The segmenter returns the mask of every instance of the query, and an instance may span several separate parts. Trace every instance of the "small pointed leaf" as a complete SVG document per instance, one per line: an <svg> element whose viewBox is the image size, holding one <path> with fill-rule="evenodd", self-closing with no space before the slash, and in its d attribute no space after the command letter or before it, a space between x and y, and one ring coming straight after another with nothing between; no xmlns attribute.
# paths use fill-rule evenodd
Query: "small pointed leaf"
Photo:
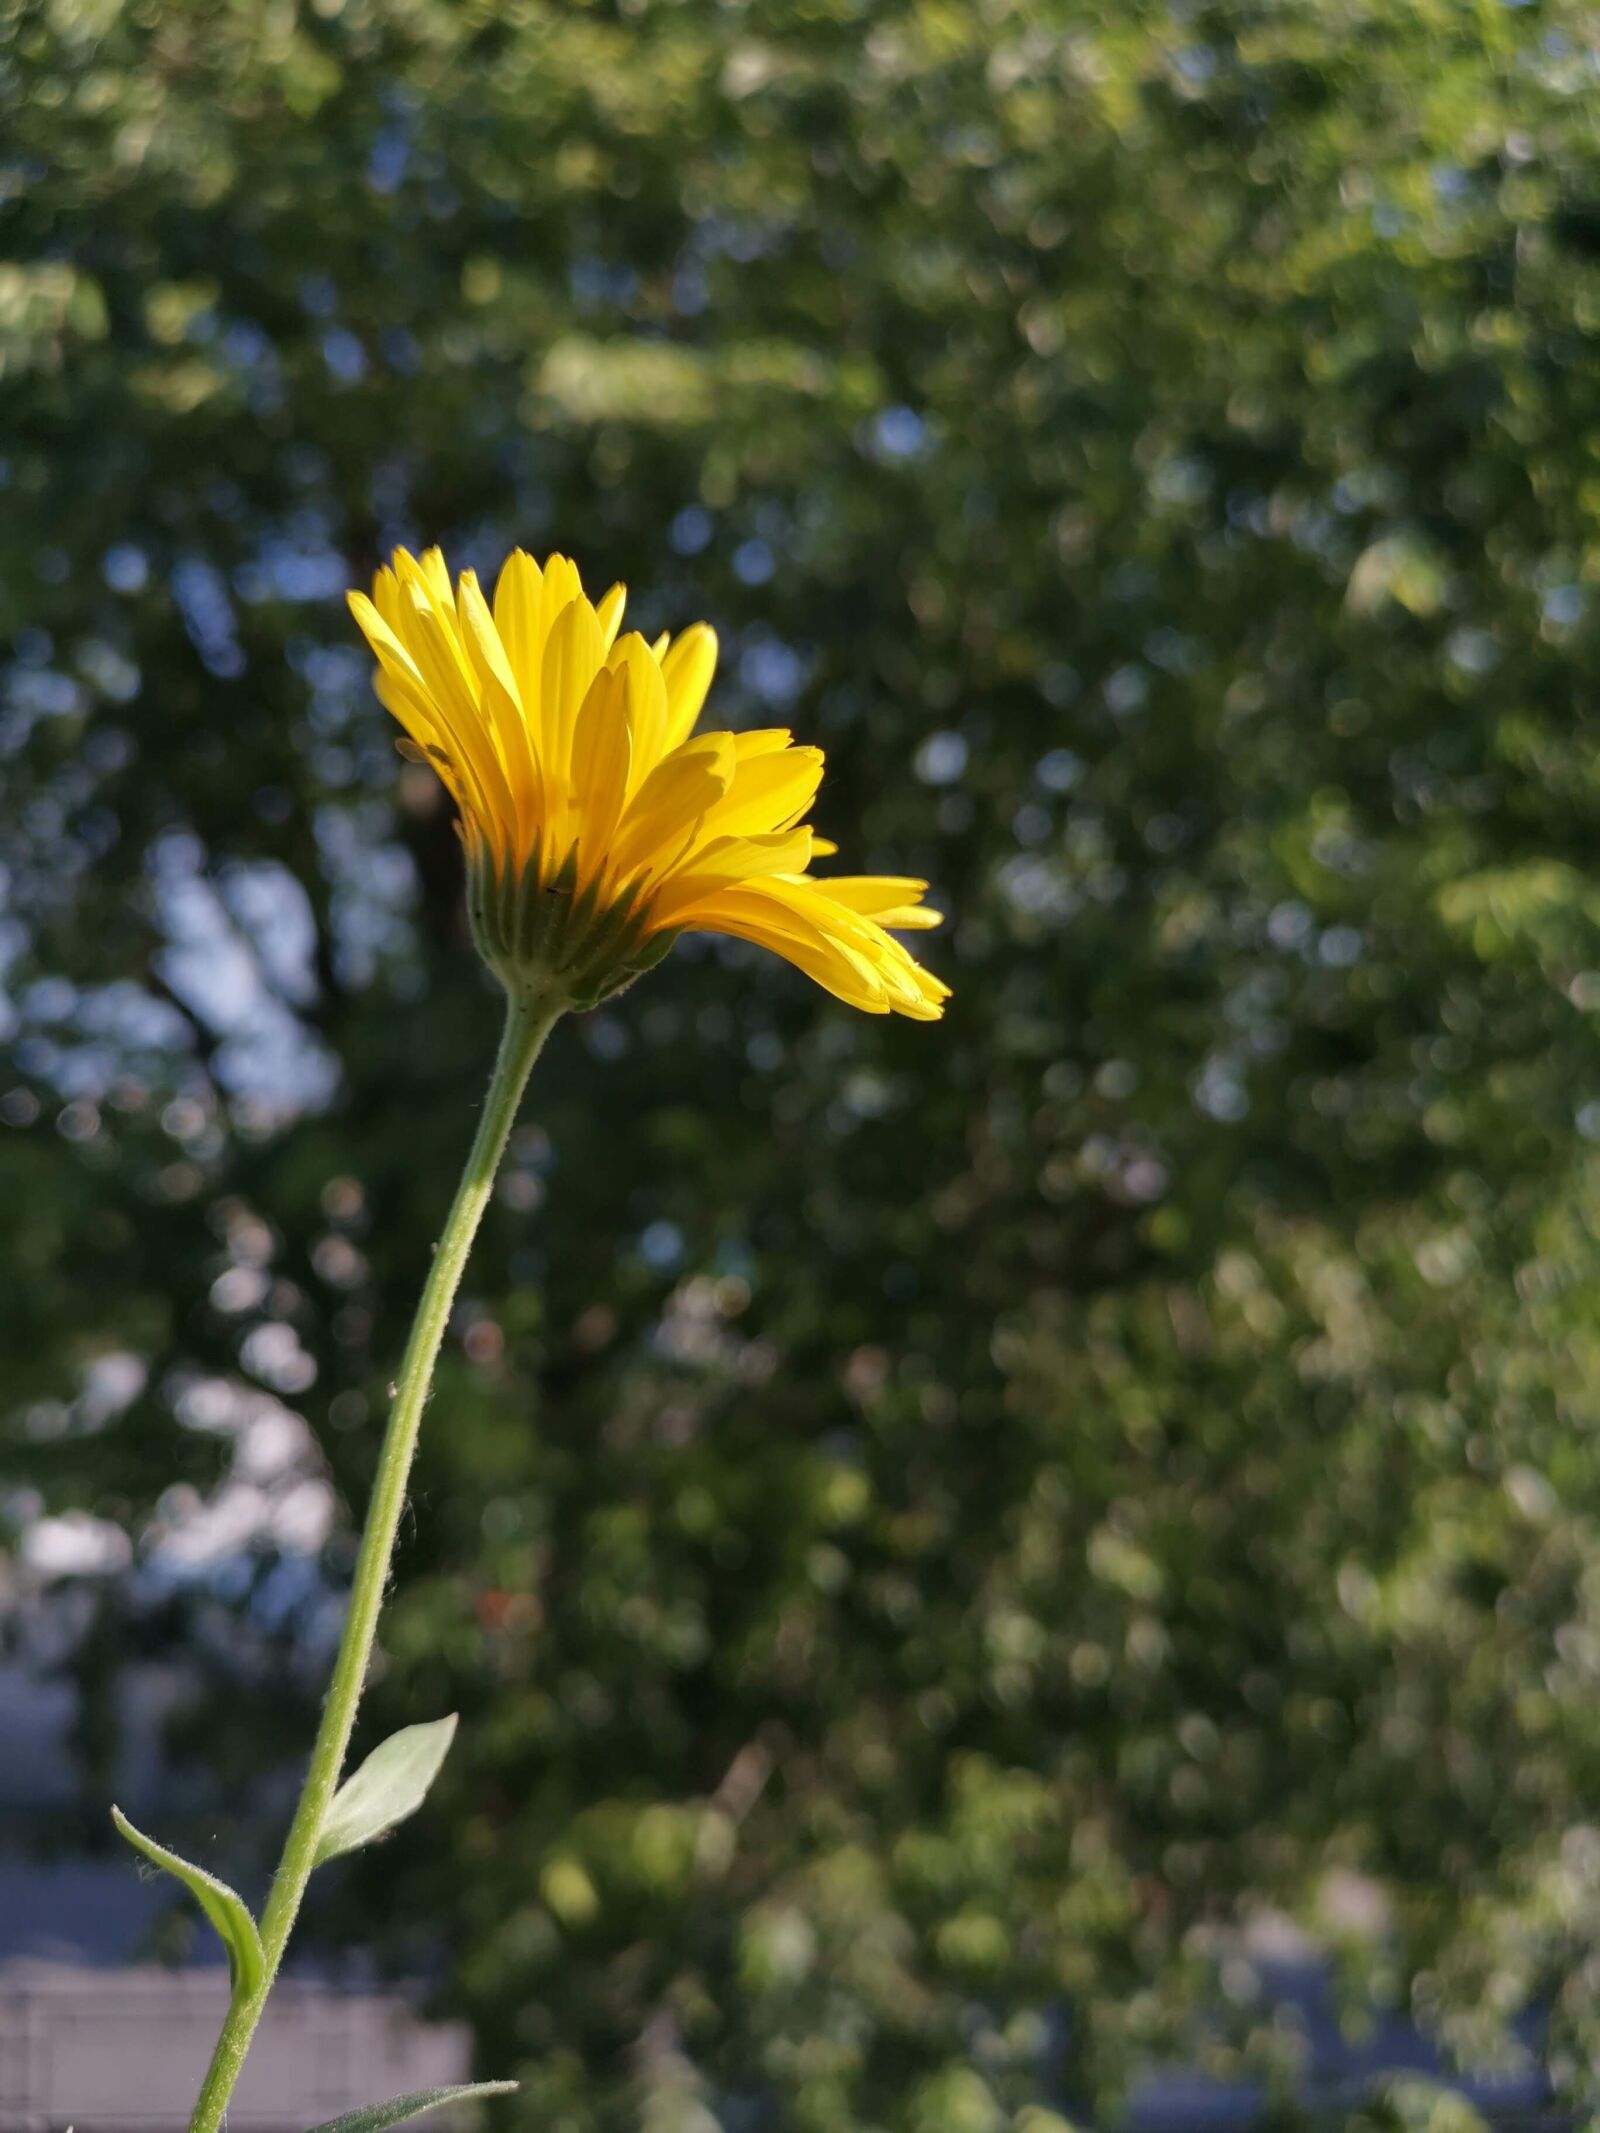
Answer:
<svg viewBox="0 0 1600 2133"><path fill-rule="evenodd" d="M512 2081L498 2081L437 2088L412 2093L384 2103L363 2107L313 2129L310 2133L384 2133L384 2129L399 2125L443 2103L469 2098L513 2093L519 2084Z"/></svg>
<svg viewBox="0 0 1600 2133"><path fill-rule="evenodd" d="M448 1752L458 1723L455 1713L441 1720L404 1728L378 1746L341 1787L330 1804L316 1851L316 1865L365 1845L382 1836L420 1807Z"/></svg>
<svg viewBox="0 0 1600 2133"><path fill-rule="evenodd" d="M248 1999L256 1991L264 1975L265 1959L256 1924L244 1902L233 1889L203 1869L188 1862L142 1833L114 1805L111 1811L114 1824L123 1837L155 1865L174 1876L189 1889L220 1936L228 1952L234 2000Z"/></svg>

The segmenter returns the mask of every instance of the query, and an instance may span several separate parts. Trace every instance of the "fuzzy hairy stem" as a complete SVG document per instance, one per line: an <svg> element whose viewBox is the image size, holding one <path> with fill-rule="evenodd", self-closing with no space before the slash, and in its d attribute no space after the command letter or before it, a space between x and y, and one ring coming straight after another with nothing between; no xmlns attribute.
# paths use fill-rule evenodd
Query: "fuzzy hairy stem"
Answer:
<svg viewBox="0 0 1600 2133"><path fill-rule="evenodd" d="M564 999L513 996L479 1125L417 1309L393 1398L342 1635L303 1789L261 1922L266 1971L256 1991L231 2006L190 2121L189 2133L218 2133L293 1927L313 1868L325 1815L339 1782L369 1664L418 1434L450 1310L533 1064L566 1004Z"/></svg>

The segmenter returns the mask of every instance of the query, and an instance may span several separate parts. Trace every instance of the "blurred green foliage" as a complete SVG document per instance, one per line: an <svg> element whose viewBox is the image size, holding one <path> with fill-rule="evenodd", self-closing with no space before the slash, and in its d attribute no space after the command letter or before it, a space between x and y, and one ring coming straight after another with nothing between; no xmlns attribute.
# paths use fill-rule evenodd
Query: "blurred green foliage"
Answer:
<svg viewBox="0 0 1600 2133"><path fill-rule="evenodd" d="M1600 164L1592 10L1424 0L1136 0L631 0L587 7L443 0L7 0L0 7L0 740L8 1056L0 1073L5 1499L22 1590L37 1516L83 1507L134 1536L83 1637L90 1678L176 1638L212 1679L181 1731L210 1819L244 1844L308 1737L327 1631L323 1586L293 1583L295 1500L248 1471L228 1400L307 1417L342 1503L363 1504L390 1372L492 1049L497 1008L465 944L454 841L436 789L397 761L340 596L398 538L492 568L510 542L567 548L650 629L706 615L723 634L722 716L793 723L830 752L819 822L854 864L929 874L952 923L931 951L957 998L938 1030L852 1019L775 962L697 944L552 1047L441 1371L365 1736L460 1707L463 1733L425 1816L329 1895L321 1926L402 1965L445 1938L446 1989L540 2132L1057 2133L1168 2053L1258 2075L1287 2123L1298 2048L1251 1982L1249 1928L1289 1917L1347 1956L1353 1993L1409 2008L1481 2059L1524 2003L1548 2004L1557 2078L1596 2094L1600 1759L1600 1139L1595 580L1600 574ZM250 1572L157 1578L163 1547L214 1491L261 1511ZM1405 2090L1370 2123L1470 2124L1465 2106Z"/></svg>

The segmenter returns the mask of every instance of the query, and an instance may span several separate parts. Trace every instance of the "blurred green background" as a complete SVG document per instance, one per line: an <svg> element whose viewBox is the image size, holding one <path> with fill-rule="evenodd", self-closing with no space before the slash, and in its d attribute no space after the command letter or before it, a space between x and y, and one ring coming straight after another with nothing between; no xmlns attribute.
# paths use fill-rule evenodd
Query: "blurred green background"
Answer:
<svg viewBox="0 0 1600 2133"><path fill-rule="evenodd" d="M1304 2040L1263 1985L1261 1946L1326 1948L1354 2023L1402 2012L1477 2067L1504 2063L1513 2018L1538 2011L1546 2072L1580 2102L1600 2091L1600 1148L1595 585L1600 566L1600 24L1564 0L1133 0L521 0L5 0L0 7L0 1432L3 1634L49 1616L87 1692L73 1742L81 1798L39 1841L106 1846L120 1670L162 1652L184 1670L169 1750L200 1856L257 1888L309 1735L391 1372L494 1046L497 1004L467 945L448 808L395 750L342 596L398 540L492 571L509 545L564 549L648 631L705 616L723 636L716 723L790 723L830 755L817 821L854 866L927 874L950 921L929 952L957 996L937 1029L854 1018L774 960L691 939L649 981L552 1044L445 1351L362 1737L459 1707L462 1737L420 1822L323 1892L310 1931L435 1979L532 2133L1060 2133L1164 2061L1255 2081L1261 2123L1300 2122Z"/></svg>

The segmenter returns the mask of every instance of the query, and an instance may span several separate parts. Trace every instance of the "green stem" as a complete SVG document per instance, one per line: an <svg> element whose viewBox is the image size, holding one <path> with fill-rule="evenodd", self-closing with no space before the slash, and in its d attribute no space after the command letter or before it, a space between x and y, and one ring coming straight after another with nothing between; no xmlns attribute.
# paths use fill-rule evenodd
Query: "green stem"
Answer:
<svg viewBox="0 0 1600 2133"><path fill-rule="evenodd" d="M265 1972L257 1991L231 2006L191 2119L189 2133L218 2133L312 1873L320 1831L342 1769L366 1676L423 1410L453 1301L532 1066L565 1003L513 997L479 1125L421 1297L396 1386L341 1640L307 1775L262 1921Z"/></svg>

